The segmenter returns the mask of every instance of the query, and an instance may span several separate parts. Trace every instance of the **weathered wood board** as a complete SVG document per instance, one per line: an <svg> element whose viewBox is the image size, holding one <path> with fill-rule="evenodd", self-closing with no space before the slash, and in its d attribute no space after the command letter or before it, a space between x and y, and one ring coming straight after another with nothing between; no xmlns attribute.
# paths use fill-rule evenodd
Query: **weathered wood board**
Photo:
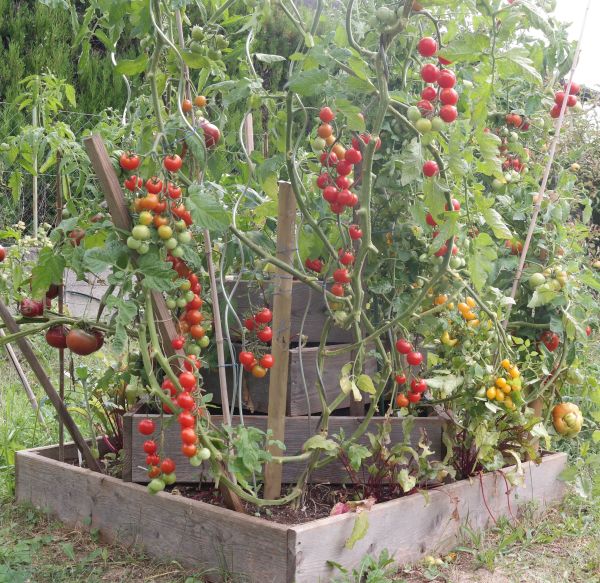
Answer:
<svg viewBox="0 0 600 583"><path fill-rule="evenodd" d="M140 419L148 417L153 419L157 428L156 435L160 435L160 429L164 419L165 425L164 442L165 456L170 457L176 462L178 481L183 482L195 483L201 480L208 481L212 479L208 473L206 466L192 467L180 450L180 428L176 421L170 416L127 413L124 417L125 438L124 449L127 462L124 469L123 479L146 484L149 480L146 473L145 456L142 447L147 437L137 432L137 425ZM315 432L319 417L290 417L286 419L285 433L286 455L301 453L302 444ZM433 459L443 459L442 422L438 417L416 418L411 435L411 444L416 447L424 434L429 442L434 453ZM311 475L311 483L350 483L348 473L340 462L333 462ZM348 437L359 425L362 419L357 417L330 417L330 434L337 434L342 428ZM300 463L285 463L283 467L283 483L294 483L305 466ZM394 417L391 421L391 443L398 442L403 438L402 420ZM259 428L266 432L267 424L267 416L244 416L245 425ZM370 423L369 431L374 432L383 419L377 418ZM219 425L222 421L222 417L212 416L213 422ZM239 416L232 418L235 425L239 424ZM363 436L362 443L367 443L367 438Z"/></svg>
<svg viewBox="0 0 600 583"><path fill-rule="evenodd" d="M302 416L322 412L322 405L316 388L317 378L317 347L306 347L301 349L297 348L290 349L289 373L288 377L287 416ZM252 413L268 413L269 376L262 379L255 378L249 373L244 373L242 396L243 407ZM342 367L347 363L353 361L356 355L355 351L349 351L343 354L325 358L322 374L327 401L331 402L340 392L339 378ZM220 403L217 374L213 371L204 374L206 392L213 393L213 402ZM369 355L365 361L364 372L371 376L376 373L377 367L375 358ZM234 387L233 374L228 366L227 373L229 397L231 402ZM340 409L350 407L350 397L341 403ZM363 402L368 403L368 395L363 395ZM236 345L236 354L241 349ZM306 388L302 379L304 374ZM236 396L236 406L239 401Z"/></svg>
<svg viewBox="0 0 600 583"><path fill-rule="evenodd" d="M323 295L311 290L308 286L301 282L294 280L292 291L291 326L290 334L291 342L299 342L300 331L308 343L319 343L327 308ZM274 282L266 281L261 283L254 281L239 281L231 300L238 316L242 319L265 305L273 306ZM333 326L328 337L328 344L351 343L355 340L352 331ZM224 285L229 294L234 286L234 281L228 280ZM230 316L229 320L232 331L238 327L235 319ZM223 306L227 305L222 301Z"/></svg>
<svg viewBox="0 0 600 583"><path fill-rule="evenodd" d="M353 527L356 514L347 514L325 518L301 525L281 525L248 515L242 515L201 502L166 493L151 496L144 487L57 461L58 446L17 452L16 501L31 504L56 516L69 525L97 529L104 538L124 545L142 547L152 555L211 570L207 575L211 581L222 581L222 571L245 576L242 580L253 583L328 583L338 574L327 562L331 560L350 570L367 554L376 555L386 548L401 565L416 561L425 555L448 551L460 541L462 526L468 525L475 530L485 528L500 517L515 518L524 502L535 501L540 509L562 498L566 486L557 479L566 464L567 456L563 453L546 455L540 465L529 462L523 464L525 484L509 490L502 474L515 469L509 468L428 491L428 496L418 493L396 500L375 505L369 512L369 528L365 537L350 550L344 547Z"/></svg>

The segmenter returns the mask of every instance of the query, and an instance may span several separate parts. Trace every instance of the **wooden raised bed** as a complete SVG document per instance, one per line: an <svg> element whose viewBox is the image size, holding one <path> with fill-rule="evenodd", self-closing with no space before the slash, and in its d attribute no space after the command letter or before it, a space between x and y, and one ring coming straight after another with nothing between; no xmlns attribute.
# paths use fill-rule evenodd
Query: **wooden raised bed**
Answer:
<svg viewBox="0 0 600 583"><path fill-rule="evenodd" d="M356 514L347 514L324 518L300 525L282 525L167 493L151 496L144 487L57 461L58 448L53 446L18 452L16 459L16 492L18 502L26 502L51 513L67 524L95 529L106 539L125 545L142 547L152 555L214 570L209 576L214 581L222 580L218 573L243 574L249 583L326 583L336 574L327 561L333 561L347 568L357 565L366 554L378 555L385 548L401 563L414 562L426 554L447 552L457 544L463 524L480 531L495 519L517 513L519 505L535 500L541 507L561 498L565 487L557 478L566 465L566 453L546 455L540 465L524 463L525 487L514 488L507 494L507 486L501 471L429 490L427 496L418 493L374 506L368 513L369 526L366 536L350 550L344 546L352 531ZM67 459L77 459L73 447L67 447Z"/></svg>
<svg viewBox="0 0 600 583"><path fill-rule="evenodd" d="M316 389L317 377L317 370L316 363L318 347L304 347L302 351L302 367L300 357L300 350L292 347L289 352L289 367L287 395L286 415L292 417L320 413L322 409L321 402ZM267 413L269 397L269 375L262 379L256 378L248 373L244 373L242 399L244 408L253 413ZM340 371L345 364L354 360L356 356L356 352L352 351L343 354L326 358L322 373L327 401L331 402L340 393L339 377ZM205 390L213 394L213 402L217 404L221 403L220 393L218 389L218 376L215 371L204 374ZM376 361L374 357L367 357L364 368L364 373L373 376L376 371ZM230 367L227 367L227 375L229 396L231 401L234 383ZM340 408L348 408L350 404L350 397L340 404ZM368 403L368 394L363 394L363 403ZM306 381L306 391L302 378L302 370ZM238 344L236 348L238 353L241 349Z"/></svg>
<svg viewBox="0 0 600 583"><path fill-rule="evenodd" d="M179 424L171 417L154 414L127 413L124 417L124 441L125 463L123 470L123 480L141 483L148 483L145 456L142 446L147 437L137 432L137 425L140 419L149 417L155 421L157 436L165 419L164 446L164 455L176 461L178 481L192 483L212 480L205 467L193 467L181 452ZM286 419L285 432L285 442L288 456L299 453L304 442L315 432L318 422L318 417L296 417ZM424 432L434 454L431 459L442 459L444 449L442 441L442 421L439 417L416 418L411 436L411 443L416 448ZM341 463L333 462L322 469L315 471L311 477L311 482L322 483L345 483L349 481L348 474ZM362 420L356 417L331 417L330 422L330 434L337 434L342 427L347 436L352 434ZM283 467L283 483L295 483L306 465L299 463L285 463ZM390 437L393 443L400 441L403 435L402 419L392 418ZM267 416L244 416L244 423L248 426L258 427L265 432L267 427ZM380 417L371 422L369 431L375 432L378 424L383 421ZM222 423L222 416L212 416L213 422L218 425ZM239 416L232 419L234 424L239 423ZM367 443L367 438L363 436L362 443Z"/></svg>

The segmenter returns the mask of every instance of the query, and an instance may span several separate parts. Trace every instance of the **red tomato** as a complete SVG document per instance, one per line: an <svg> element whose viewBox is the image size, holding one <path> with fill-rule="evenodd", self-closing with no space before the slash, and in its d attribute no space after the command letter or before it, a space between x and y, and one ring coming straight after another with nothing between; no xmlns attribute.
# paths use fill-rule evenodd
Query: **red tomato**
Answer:
<svg viewBox="0 0 600 583"><path fill-rule="evenodd" d="M256 314L254 319L258 323L264 324L268 323L272 321L272 311L268 308L263 308L261 311Z"/></svg>
<svg viewBox="0 0 600 583"><path fill-rule="evenodd" d="M81 355L88 355L98 350L98 339L94 333L89 332L79 329L71 329L66 336L66 344L69 349L76 354Z"/></svg>
<svg viewBox="0 0 600 583"><path fill-rule="evenodd" d="M253 362L254 358L253 352L243 351L239 353L239 361L242 365L247 366L248 366Z"/></svg>
<svg viewBox="0 0 600 583"><path fill-rule="evenodd" d="M452 88L446 88L441 90L440 95L440 100L443 105L456 105L459 99L458 93Z"/></svg>
<svg viewBox="0 0 600 583"><path fill-rule="evenodd" d="M460 211L461 207L460 202L456 199L452 198L454 199L451 199L453 210L454 211ZM448 205L447 203L445 206L445 210L447 211L449 210Z"/></svg>
<svg viewBox="0 0 600 583"><path fill-rule="evenodd" d="M196 369L201 368L202 364L201 360L197 356L192 354L193 355L188 355L184 363L184 367L187 371L192 372ZM196 337L192 332L195 327L193 325L191 331L193 337L197 339L203 337L205 334L204 330L202 336Z"/></svg>
<svg viewBox="0 0 600 583"><path fill-rule="evenodd" d="M141 187L143 183L141 178L139 178L135 175L131 175L127 180L125 180L124 184L125 188L131 191L132 192Z"/></svg>
<svg viewBox="0 0 600 583"><path fill-rule="evenodd" d="M148 476L151 478L157 478L161 473L161 471L159 467L155 466L150 466L149 470L148 471Z"/></svg>
<svg viewBox="0 0 600 583"><path fill-rule="evenodd" d="M451 123L455 121L458 116L458 112L456 108L452 105L444 105L440 108L439 115L443 121L447 123Z"/></svg>
<svg viewBox="0 0 600 583"><path fill-rule="evenodd" d="M203 303L203 301L198 294L194 294L194 298L186 305L186 310L189 311L194 310L198 310L202 307Z"/></svg>
<svg viewBox="0 0 600 583"><path fill-rule="evenodd" d="M195 406L195 400L190 394L186 392L181 392L178 396L176 401L178 406L184 410L191 411Z"/></svg>
<svg viewBox="0 0 600 583"><path fill-rule="evenodd" d="M187 428L182 429L181 434L181 439L184 444L195 444L198 442L198 438L193 428Z"/></svg>
<svg viewBox="0 0 600 583"><path fill-rule="evenodd" d="M177 390L173 382L169 379L164 379L161 385L161 388L166 392L168 391L172 397L176 395L177 394Z"/></svg>
<svg viewBox="0 0 600 583"><path fill-rule="evenodd" d="M207 149L211 149L217 145L221 138L221 133L218 127L203 118L201 118L199 122L200 127L204 133L205 145Z"/></svg>
<svg viewBox="0 0 600 583"><path fill-rule="evenodd" d="M194 427L196 422L195 418L192 414L187 411L182 411L178 416L178 422L182 428Z"/></svg>
<svg viewBox="0 0 600 583"><path fill-rule="evenodd" d="M331 293L336 296L339 297L343 297L344 295L344 288L342 284L340 283L336 283L332 285L331 289Z"/></svg>
<svg viewBox="0 0 600 583"><path fill-rule="evenodd" d="M337 155L333 152L323 152L320 157L320 161L322 165L327 167L331 167L335 166L338 162Z"/></svg>
<svg viewBox="0 0 600 583"><path fill-rule="evenodd" d="M399 393L396 397L396 405L400 408L405 408L409 406L409 400L404 393Z"/></svg>
<svg viewBox="0 0 600 583"><path fill-rule="evenodd" d="M252 331L255 329L256 325L254 318L250 317L249 317L244 320L244 326L248 331Z"/></svg>
<svg viewBox="0 0 600 583"><path fill-rule="evenodd" d="M407 359L408 364L412 366L416 366L420 365L423 361L423 355L419 352L413 351L408 353L406 357Z"/></svg>
<svg viewBox="0 0 600 583"><path fill-rule="evenodd" d="M197 446L194 444L183 444L181 450L183 455L189 458L193 457L197 452Z"/></svg>
<svg viewBox="0 0 600 583"><path fill-rule="evenodd" d="M260 360L259 362L260 366L266 369L272 368L274 364L274 359L272 355L270 354L265 354Z"/></svg>
<svg viewBox="0 0 600 583"><path fill-rule="evenodd" d="M340 160L336 165L336 170L338 174L338 175L345 176L349 175L352 171L352 167L353 165L348 160L344 159L345 160Z"/></svg>
<svg viewBox="0 0 600 583"><path fill-rule="evenodd" d="M324 172L319 175L316 180L317 187L322 190L329 185L330 185L332 180L330 175L328 173Z"/></svg>
<svg viewBox="0 0 600 583"><path fill-rule="evenodd" d="M47 343L54 348L63 349L67 348L66 337L69 329L62 325L57 325L59 326L54 326L48 329L45 336Z"/></svg>
<svg viewBox="0 0 600 583"><path fill-rule="evenodd" d="M432 177L438 174L439 172L439 168L436 162L434 161L426 161L423 165L423 174L427 177Z"/></svg>
<svg viewBox="0 0 600 583"><path fill-rule="evenodd" d="M425 381L421 379L413 379L411 382L411 391L414 393L422 393L426 391L427 389L427 385Z"/></svg>
<svg viewBox="0 0 600 583"><path fill-rule="evenodd" d="M202 314L199 310L188 310L185 315L185 319L190 326L196 325L201 323L204 318Z"/></svg>
<svg viewBox="0 0 600 583"><path fill-rule="evenodd" d="M416 104L419 109L422 115L427 115L433 112L434 111L434 107L430 100L423 99L419 101Z"/></svg>
<svg viewBox="0 0 600 583"><path fill-rule="evenodd" d="M350 225L349 230L349 234L351 239L354 240L358 240L362 238L362 230L357 226L359 225Z"/></svg>
<svg viewBox="0 0 600 583"><path fill-rule="evenodd" d="M165 458L162 462L160 467L161 471L165 474L169 474L174 472L176 467L176 466L175 462L171 459L169 458Z"/></svg>
<svg viewBox="0 0 600 583"><path fill-rule="evenodd" d="M152 194L157 194L162 191L163 187L162 181L157 177L152 177L146 181L145 186L147 191Z"/></svg>
<svg viewBox="0 0 600 583"><path fill-rule="evenodd" d="M179 382L184 390L188 391L193 389L196 385L196 380L195 375L188 371L180 373L178 378Z"/></svg>
<svg viewBox="0 0 600 583"><path fill-rule="evenodd" d="M171 199L177 199L181 197L182 193L182 189L178 186L172 183L169 183L168 188L168 194Z"/></svg>
<svg viewBox="0 0 600 583"><path fill-rule="evenodd" d="M267 326L266 326L256 334L259 340L265 343L267 343L271 342L273 334L271 327Z"/></svg>
<svg viewBox="0 0 600 583"><path fill-rule="evenodd" d="M177 172L181 169L183 163L181 157L176 154L172 154L165 157L163 161L163 165L167 171L172 173Z"/></svg>
<svg viewBox="0 0 600 583"><path fill-rule="evenodd" d="M146 456L146 464L149 466L156 466L161 463L160 462L160 457L155 454L151 454Z"/></svg>
<svg viewBox="0 0 600 583"><path fill-rule="evenodd" d="M181 350L183 347L185 343L185 338L182 336L178 336L174 338L173 338L171 342L173 349L177 350Z"/></svg>
<svg viewBox="0 0 600 583"><path fill-rule="evenodd" d="M333 274L334 281L337 283L346 284L350 282L351 280L347 269L343 268L339 268L334 271Z"/></svg>
<svg viewBox="0 0 600 583"><path fill-rule="evenodd" d="M545 345L550 352L554 352L558 347L560 343L560 339L559 335L550 331L546 331L541 334L540 339Z"/></svg>
<svg viewBox="0 0 600 583"><path fill-rule="evenodd" d="M123 152L120 157L119 161L121 168L130 171L137 169L140 164L140 158L135 154L130 152L128 153Z"/></svg>
<svg viewBox="0 0 600 583"><path fill-rule="evenodd" d="M151 435L155 430L155 424L153 420L148 418L146 418L139 421L138 426L138 431L143 435Z"/></svg>
<svg viewBox="0 0 600 583"><path fill-rule="evenodd" d="M354 148L350 148L346 151L344 160L349 163L355 165L362 161L362 155L360 150ZM347 179L345 180L349 183ZM337 185L342 187L339 184ZM350 185L346 186L346 188Z"/></svg>
<svg viewBox="0 0 600 583"><path fill-rule="evenodd" d="M456 83L456 76L451 70L447 69L442 69L439 73L437 81L438 85L443 88L453 88Z"/></svg>
<svg viewBox="0 0 600 583"><path fill-rule="evenodd" d="M330 203L336 203L338 198L339 190L334 186L330 185L325 188L322 195L324 200Z"/></svg>
<svg viewBox="0 0 600 583"><path fill-rule="evenodd" d="M322 122L325 123L329 123L335 119L335 114L330 107L322 107L319 113L319 117Z"/></svg>
<svg viewBox="0 0 600 583"><path fill-rule="evenodd" d="M401 354L407 354L411 352L412 351L412 347L411 343L404 339L400 339L396 341L396 350Z"/></svg>
<svg viewBox="0 0 600 583"><path fill-rule="evenodd" d="M426 218L426 223L431 226L433 227L437 226L437 223L433 217L431 213L427 213Z"/></svg>
<svg viewBox="0 0 600 583"><path fill-rule="evenodd" d="M421 94L421 98L430 102L434 101L437 97L437 90L432 86L427 86L422 90Z"/></svg>
<svg viewBox="0 0 600 583"><path fill-rule="evenodd" d="M155 441L153 440L148 440L144 442L143 447L143 451L148 454L153 454L157 452L158 447ZM154 464L148 464L151 465L156 465Z"/></svg>
<svg viewBox="0 0 600 583"><path fill-rule="evenodd" d="M408 394L408 400L412 403L414 404L419 402L421 399L421 394L419 393L412 393L412 392Z"/></svg>
<svg viewBox="0 0 600 583"><path fill-rule="evenodd" d="M399 374L395 376L395 382L400 385L402 385L406 383L407 379L405 375L403 374Z"/></svg>
<svg viewBox="0 0 600 583"><path fill-rule="evenodd" d="M438 68L433 64L430 63L423 66L421 70L421 76L423 80L427 83L437 83L440 72Z"/></svg>
<svg viewBox="0 0 600 583"><path fill-rule="evenodd" d="M425 37L419 40L417 47L419 52L421 56L426 57L431 57L437 52L438 48L437 43L435 39L431 37Z"/></svg>

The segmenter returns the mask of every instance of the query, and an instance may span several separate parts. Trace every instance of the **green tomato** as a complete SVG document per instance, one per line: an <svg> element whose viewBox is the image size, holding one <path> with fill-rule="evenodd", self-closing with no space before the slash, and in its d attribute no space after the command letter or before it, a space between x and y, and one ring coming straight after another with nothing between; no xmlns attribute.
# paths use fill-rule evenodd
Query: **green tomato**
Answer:
<svg viewBox="0 0 600 583"><path fill-rule="evenodd" d="M175 249L178 245L178 241L174 238L169 238L171 239L167 239L164 243L165 247L169 250L171 250Z"/></svg>
<svg viewBox="0 0 600 583"><path fill-rule="evenodd" d="M414 123L422 117L419 108L415 106L410 106L407 111L407 116L410 121Z"/></svg>
<svg viewBox="0 0 600 583"><path fill-rule="evenodd" d="M150 248L149 244L146 242L142 242L140 245L139 249L137 250L138 254L143 255L148 253Z"/></svg>
<svg viewBox="0 0 600 583"><path fill-rule="evenodd" d="M430 132L432 128L432 123L429 119L423 118L419 118L415 123L415 128L422 134L424 134Z"/></svg>
<svg viewBox="0 0 600 583"><path fill-rule="evenodd" d="M147 240L151 238L151 232L147 225L136 225L132 230L131 234L133 238L139 241L143 241Z"/></svg>
<svg viewBox="0 0 600 583"><path fill-rule="evenodd" d="M194 41L200 41L204 40L205 36L202 27L195 25L197 26L193 26L191 35Z"/></svg>
<svg viewBox="0 0 600 583"><path fill-rule="evenodd" d="M186 230L187 231L180 232L177 237L179 243L184 244L189 244L192 240L192 236L191 232Z"/></svg>
<svg viewBox="0 0 600 583"><path fill-rule="evenodd" d="M198 454L197 454L190 458L189 457L189 462L191 466L195 467L199 467L203 462L203 461L199 456Z"/></svg>
<svg viewBox="0 0 600 583"><path fill-rule="evenodd" d="M492 189L496 192L501 192L503 191L505 187L505 183L496 177L492 182Z"/></svg>
<svg viewBox="0 0 600 583"><path fill-rule="evenodd" d="M155 478L151 480L147 486L149 492L152 493L157 493L165 489L165 483L163 479L157 478Z"/></svg>
<svg viewBox="0 0 600 583"><path fill-rule="evenodd" d="M201 352L201 347L196 344L191 344L187 345L186 343L185 351L188 356L190 355L199 356Z"/></svg>
<svg viewBox="0 0 600 583"><path fill-rule="evenodd" d="M172 485L175 483L176 479L176 475L174 472L170 474L164 474L162 477L163 482L167 485Z"/></svg>
<svg viewBox="0 0 600 583"><path fill-rule="evenodd" d="M326 145L326 141L322 138L318 137L311 141L311 146L312 150L316 153L320 152L325 149Z"/></svg>
<svg viewBox="0 0 600 583"><path fill-rule="evenodd" d="M392 24L396 21L396 17L395 12L391 9L385 6L382 6L377 9L376 13L376 17L379 22L387 25Z"/></svg>
<svg viewBox="0 0 600 583"><path fill-rule="evenodd" d="M509 142L514 143L519 141L519 135L515 132L514 131L509 133L508 140Z"/></svg>
<svg viewBox="0 0 600 583"><path fill-rule="evenodd" d="M207 335L205 335L197 341L199 347L202 348L206 348L209 346L210 342L210 340Z"/></svg>
<svg viewBox="0 0 600 583"><path fill-rule="evenodd" d="M177 303L176 299L172 298L168 298L166 301L166 303L167 307L171 310L173 310L177 307Z"/></svg>
<svg viewBox="0 0 600 583"><path fill-rule="evenodd" d="M486 396L486 386L482 387L476 392L476 396L479 398L485 398Z"/></svg>
<svg viewBox="0 0 600 583"><path fill-rule="evenodd" d="M127 238L127 244L128 248L134 250L138 250L140 247L141 243L142 242L138 240L130 236L130 237Z"/></svg>
<svg viewBox="0 0 600 583"><path fill-rule="evenodd" d="M178 308L184 308L187 304L188 303L185 297L181 297L176 300L176 304Z"/></svg>
<svg viewBox="0 0 600 583"><path fill-rule="evenodd" d="M577 385L581 385L584 380L582 373L577 369L573 368L569 368L567 375L567 379L570 384Z"/></svg>
<svg viewBox="0 0 600 583"><path fill-rule="evenodd" d="M186 221L180 220L176 222L175 223L175 227L177 231L184 231L188 228L185 222Z"/></svg>
<svg viewBox="0 0 600 583"><path fill-rule="evenodd" d="M177 246L175 249L171 250L171 255L176 258L182 258L184 255L184 250L181 246Z"/></svg>
<svg viewBox="0 0 600 583"><path fill-rule="evenodd" d="M188 290L184 295L185 298L188 303L192 301L194 299L195 295L191 290Z"/></svg>
<svg viewBox="0 0 600 583"><path fill-rule="evenodd" d="M442 131L444 129L445 123L440 117L434 116L431 121L432 129L432 130L438 132Z"/></svg>
<svg viewBox="0 0 600 583"><path fill-rule="evenodd" d="M533 289L535 289L542 285L546 282L546 280L545 276L541 273L533 273L529 279L529 286Z"/></svg>
<svg viewBox="0 0 600 583"><path fill-rule="evenodd" d="M185 292L189 291L191 288L191 283L190 281L186 279L187 280L183 280L179 286L179 289Z"/></svg>
<svg viewBox="0 0 600 583"><path fill-rule="evenodd" d="M203 460L207 460L211 457L211 453L209 449L207 448L202 448L198 451L197 455Z"/></svg>
<svg viewBox="0 0 600 583"><path fill-rule="evenodd" d="M456 256L452 256L449 262L449 266L453 269L458 269L462 266L462 262L461 258Z"/></svg>

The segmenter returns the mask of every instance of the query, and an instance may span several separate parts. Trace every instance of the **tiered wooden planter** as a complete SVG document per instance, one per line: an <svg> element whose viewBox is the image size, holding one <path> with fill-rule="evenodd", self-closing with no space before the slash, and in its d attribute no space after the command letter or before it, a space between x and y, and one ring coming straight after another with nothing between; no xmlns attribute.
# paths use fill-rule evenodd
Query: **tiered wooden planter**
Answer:
<svg viewBox="0 0 600 583"><path fill-rule="evenodd" d="M176 421L170 416L137 412L124 415L124 441L125 463L123 473L123 480L141 483L149 482L144 453L142 447L146 437L137 432L137 425L140 419L151 418L155 423L157 435L161 430L164 421L164 456L172 458L176 462L178 482L193 483L212 480L205 467L192 467L181 451L180 428ZM316 430L319 417L291 417L286 419L285 435L286 455L300 454L302 445ZM442 422L438 417L416 418L410 440L415 448L424 435L434 453L432 459L442 459L444 449L442 441ZM314 472L311 476L312 483L329 483L340 484L349 482L348 474L340 462L333 462L325 467ZM332 417L329 424L330 434L337 434L341 428L348 437L358 427L362 419L357 417ZM285 463L283 467L283 483L295 483L305 467L303 463ZM403 435L402 420L398 418L390 419L391 427L390 440L394 443L401 441ZM265 432L267 428L267 416L244 416L244 423L248 426L258 427ZM382 418L375 418L369 425L369 431L374 433L381 422ZM222 417L213 416L212 420L217 425L222 422ZM233 424L239 424L239 417L234 417ZM364 436L360 441L366 444L368 439Z"/></svg>
<svg viewBox="0 0 600 583"><path fill-rule="evenodd" d="M541 508L563 497L564 485L557 479L567 463L564 453L546 455L539 466L529 462L523 464L525 485L507 492L507 483L502 475L511 468L428 490L427 496L417 493L392 501L375 505L369 512L369 528L365 537L350 550L344 546L352 531L356 515L348 514L324 518L300 525L282 525L167 493L149 495L144 487L57 461L58 447L47 447L17 452L17 501L30 503L51 513L67 524L97 530L105 539L125 545L142 547L152 555L210 569L209 577L214 581L223 581L223 572L245 576L242 580L253 583L327 583L336 575L330 561L352 568L367 554L377 555L386 548L401 564L418 560L425 554L446 552L458 543L463 524L477 531L501 517L514 518L524 502L535 501ZM67 459L72 462L77 459L75 448L67 446Z"/></svg>
<svg viewBox="0 0 600 583"><path fill-rule="evenodd" d="M319 342L326 311L326 307L323 297L300 282L293 282L290 338L293 347L290 349L286 415L293 417L321 412L322 406L315 387L317 380L316 361ZM240 319L249 315L258 307L268 304L273 305L273 284L267 282L259 286L256 282L241 281L238 285L232 298L232 303ZM259 380L245 372L242 396L244 407L252 413L268 413L268 398L269 376ZM327 399L330 403L339 393L339 373L344 364L353 361L356 355L356 351L349 351L343 354L325 359L323 378ZM337 347L355 342L351 331L333 326L328 337L328 345ZM213 372L205 375L206 389L214 395L213 399L215 403L220 404L220 395L218 389L218 375ZM364 372L371 375L376 372L376 362L374 357L368 357L365 365ZM228 369L228 386L231 400L233 387L233 376ZM304 348L301 350L297 347L301 333L304 338ZM341 410L352 405L349 398L340 405ZM303 317L308 305L307 318ZM236 344L237 352L242 349ZM227 283L230 290L233 284Z"/></svg>

